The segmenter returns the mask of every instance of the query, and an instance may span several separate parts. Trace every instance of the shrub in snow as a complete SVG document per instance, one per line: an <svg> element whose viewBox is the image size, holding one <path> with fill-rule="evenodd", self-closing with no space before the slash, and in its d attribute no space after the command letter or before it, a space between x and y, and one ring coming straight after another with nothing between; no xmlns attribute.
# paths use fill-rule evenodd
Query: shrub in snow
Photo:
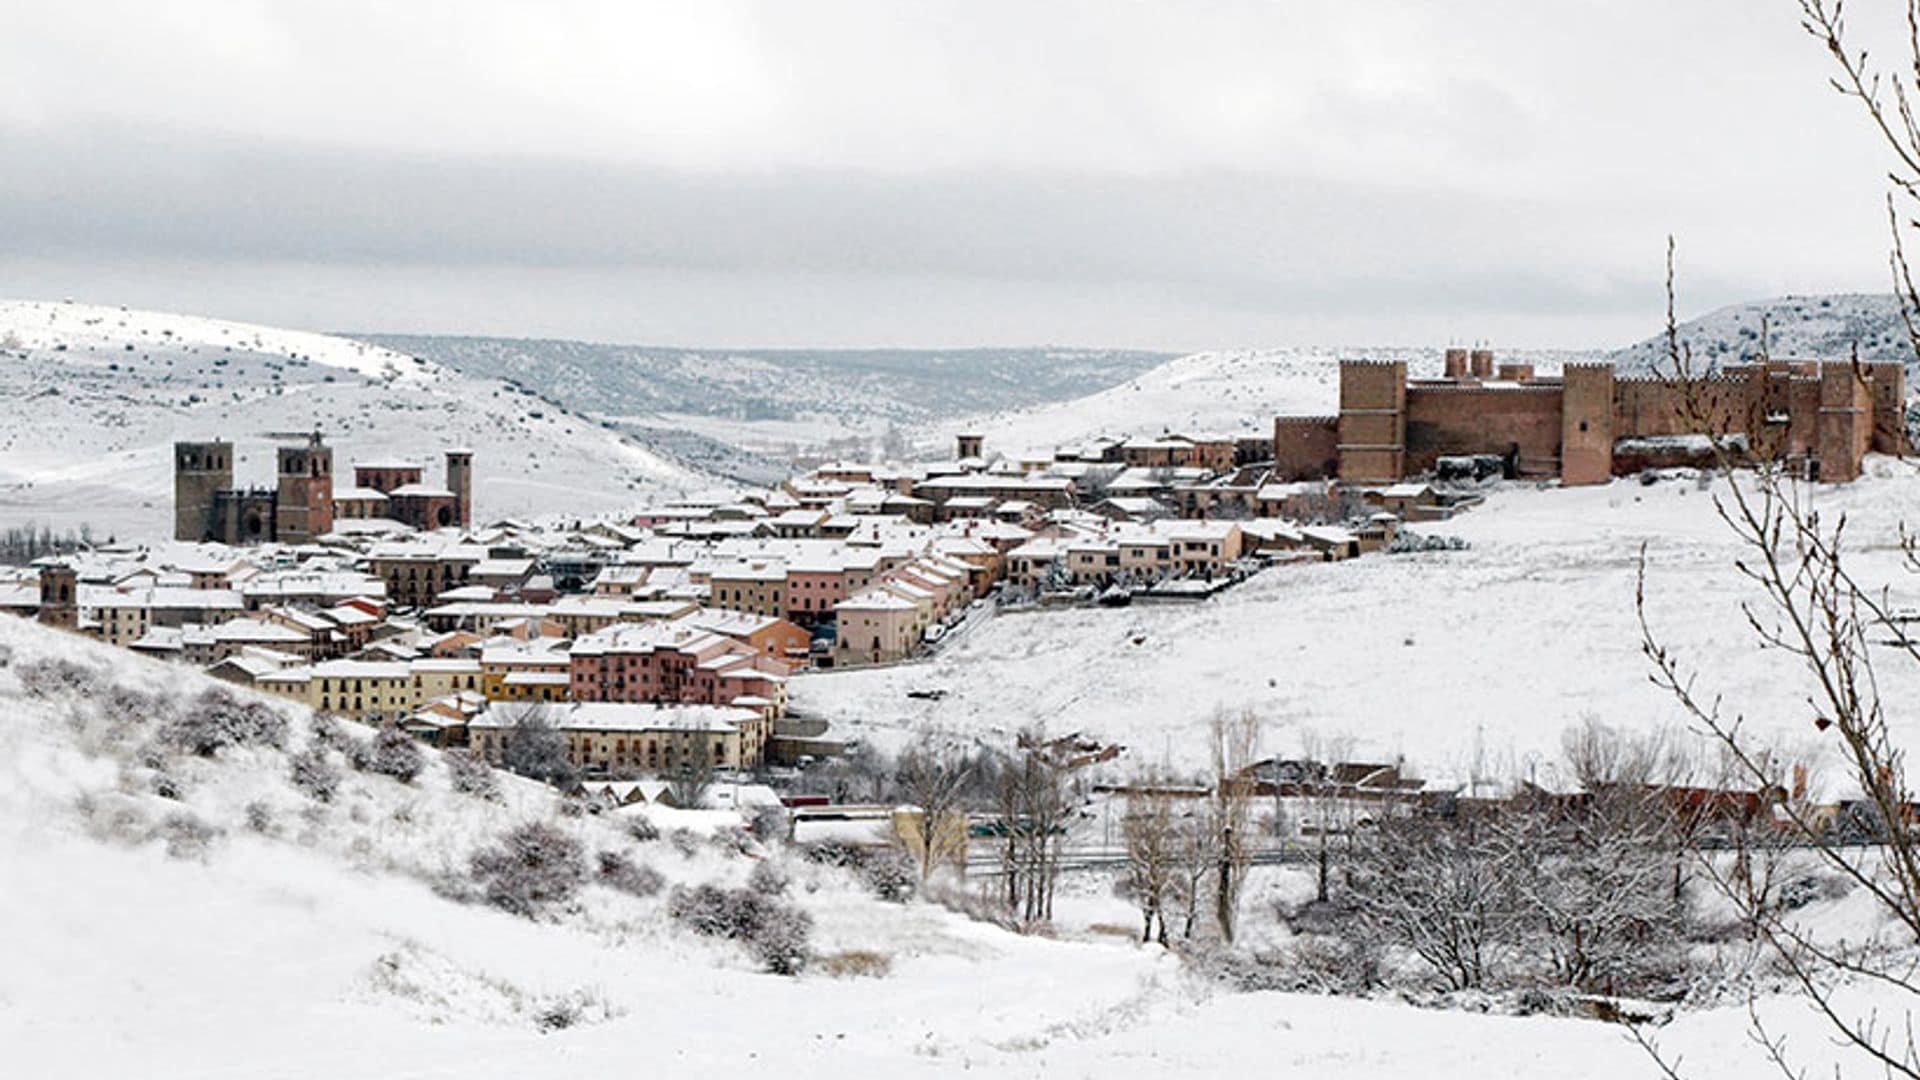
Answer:
<svg viewBox="0 0 1920 1080"><path fill-rule="evenodd" d="M484 759L468 753L450 752L444 755L448 768L450 785L455 792L472 795L492 801L499 797L498 783L493 770Z"/></svg>
<svg viewBox="0 0 1920 1080"><path fill-rule="evenodd" d="M745 829L736 828L717 828L709 836L708 843L715 850L729 857L746 854L754 849L754 845L752 839Z"/></svg>
<svg viewBox="0 0 1920 1080"><path fill-rule="evenodd" d="M337 791L341 780L341 772L329 761L329 752L324 746L314 745L290 758L290 780L294 787L317 802L324 803L330 802Z"/></svg>
<svg viewBox="0 0 1920 1080"><path fill-rule="evenodd" d="M699 849L701 842L699 835L688 828L680 827L668 834L668 839L671 844L680 855L687 858L693 857Z"/></svg>
<svg viewBox="0 0 1920 1080"><path fill-rule="evenodd" d="M528 708L518 718L506 736L502 759L503 766L518 775L559 786L571 783L578 775L567 758L567 745L565 737L547 718L544 711L537 708Z"/></svg>
<svg viewBox="0 0 1920 1080"><path fill-rule="evenodd" d="M786 872L770 861L761 861L755 865L748 878L748 889L765 896L776 897L784 895L789 888L790 878Z"/></svg>
<svg viewBox="0 0 1920 1080"><path fill-rule="evenodd" d="M162 823L157 833L165 839L167 855L177 858L204 858L220 831L187 811L180 811L168 816Z"/></svg>
<svg viewBox="0 0 1920 1080"><path fill-rule="evenodd" d="M787 834L788 820L785 808L780 806L761 806L753 809L748 822L748 830L754 839L765 845L785 838Z"/></svg>
<svg viewBox="0 0 1920 1080"><path fill-rule="evenodd" d="M602 883L635 896L646 897L656 895L664 886L664 876L651 867L636 863L622 853L613 851L601 851L597 857L598 877Z"/></svg>
<svg viewBox="0 0 1920 1080"><path fill-rule="evenodd" d="M149 694L130 687L116 685L107 689L98 699L97 709L101 717L110 724L119 727L132 727L149 721L168 717L172 711L168 702L157 695Z"/></svg>
<svg viewBox="0 0 1920 1080"><path fill-rule="evenodd" d="M635 814L628 817L626 830L629 837L638 843L651 843L659 840L661 835L658 827L649 817L639 814Z"/></svg>
<svg viewBox="0 0 1920 1080"><path fill-rule="evenodd" d="M811 917L799 907L749 889L727 889L708 883L691 889L675 888L669 900L669 914L699 934L741 941L771 974L792 975L801 971L810 955L809 940L812 927Z"/></svg>
<svg viewBox="0 0 1920 1080"><path fill-rule="evenodd" d="M55 657L32 661L17 665L15 669L23 688L34 697L47 697L58 693L80 691L92 687L98 679L98 673L86 666L64 658Z"/></svg>
<svg viewBox="0 0 1920 1080"><path fill-rule="evenodd" d="M251 831L264 834L271 833L274 827L274 818L271 808L263 801L256 800L245 806L245 818L247 826Z"/></svg>
<svg viewBox="0 0 1920 1080"><path fill-rule="evenodd" d="M348 751L356 740L347 732L338 717L324 713L315 716L310 726L310 735L309 742L311 746L334 749L344 752Z"/></svg>
<svg viewBox="0 0 1920 1080"><path fill-rule="evenodd" d="M581 846L574 838L549 823L532 822L506 833L495 846L474 853L470 862L470 874L479 883L488 902L507 911L532 918L549 905L570 899L586 877Z"/></svg>
<svg viewBox="0 0 1920 1080"><path fill-rule="evenodd" d="M803 857L812 862L822 865L845 868L858 866L863 858L862 852L852 845L837 841L820 841L805 845L801 850Z"/></svg>
<svg viewBox="0 0 1920 1080"><path fill-rule="evenodd" d="M180 781L170 771L158 770L152 774L149 783L150 790L159 797L178 801L183 797L184 788Z"/></svg>
<svg viewBox="0 0 1920 1080"><path fill-rule="evenodd" d="M279 710L263 702L244 701L223 688L210 688L202 693L164 724L159 733L160 742L172 749L200 756L209 756L226 747L259 745L279 748L285 745L287 719Z"/></svg>
<svg viewBox="0 0 1920 1080"><path fill-rule="evenodd" d="M10 666L14 655L11 646L0 645L0 668L5 668Z"/></svg>
<svg viewBox="0 0 1920 1080"><path fill-rule="evenodd" d="M424 758L417 741L393 724L386 724L371 738L356 744L350 756L351 763L358 770L392 777L409 784L424 768Z"/></svg>
<svg viewBox="0 0 1920 1080"><path fill-rule="evenodd" d="M819 970L833 978L883 977L890 973L890 958L885 954L864 950L848 950L821 957L817 966Z"/></svg>
<svg viewBox="0 0 1920 1080"><path fill-rule="evenodd" d="M864 883L880 900L897 903L905 903L913 896L919 880L919 875L912 859L902 852L890 849L869 853L861 868L861 876Z"/></svg>

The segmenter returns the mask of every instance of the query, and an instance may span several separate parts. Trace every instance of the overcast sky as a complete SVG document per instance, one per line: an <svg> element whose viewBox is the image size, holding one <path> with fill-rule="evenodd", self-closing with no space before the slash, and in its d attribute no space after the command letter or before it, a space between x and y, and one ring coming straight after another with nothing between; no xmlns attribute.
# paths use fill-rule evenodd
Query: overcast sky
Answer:
<svg viewBox="0 0 1920 1080"><path fill-rule="evenodd" d="M1860 115L1826 88L1827 58L1799 30L1793 0L1452 0L1446 3L1022 2L695 2L140 0L0 1L0 295L122 303L306 328L478 333L693 345L880 346L1059 343L1184 349L1287 344L1443 344L1588 347L1623 344L1659 329L1665 234L1681 243L1683 313L1778 293L1885 289L1884 161Z"/></svg>

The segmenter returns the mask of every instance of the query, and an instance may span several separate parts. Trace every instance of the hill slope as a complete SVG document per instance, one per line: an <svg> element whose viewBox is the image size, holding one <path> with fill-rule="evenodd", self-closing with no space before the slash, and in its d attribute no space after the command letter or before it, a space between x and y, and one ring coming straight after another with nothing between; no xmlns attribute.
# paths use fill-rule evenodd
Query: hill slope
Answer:
<svg viewBox="0 0 1920 1080"><path fill-rule="evenodd" d="M354 459L420 458L435 476L441 450L462 444L476 449L476 500L481 519L541 513L590 514L633 504L650 492L699 486L705 478L612 431L498 381L467 376L437 364L347 339L194 317L67 303L0 301L0 396L18 404L20 420L0 431L0 521L40 520L64 527L89 522L96 532L151 539L171 531L171 441L225 437L236 442L236 482L242 486L270 486L274 476L272 442L262 432L323 430L333 447L340 476Z"/></svg>
<svg viewBox="0 0 1920 1080"><path fill-rule="evenodd" d="M1732 564L1742 554L1714 512L1710 492L1689 483L1615 483L1579 489L1503 487L1484 506L1450 522L1414 526L1422 534L1453 534L1471 542L1471 549L1274 568L1211 600L1195 604L1043 611L993 619L925 663L886 669L802 675L790 685L795 712L834 720L846 735L902 746L928 729L1007 736L1040 717L1059 733L1079 730L1129 748L1113 768L1118 779L1173 755L1175 768L1204 769L1207 725L1216 710L1254 709L1270 721L1264 753L1298 753L1307 735L1355 740L1359 753L1383 760L1404 756L1427 775L1459 775L1475 750L1518 761L1558 755L1563 732L1589 715L1624 725L1679 723L1672 701L1650 684L1633 605L1638 552L1647 545L1650 614L1679 656L1747 715L1751 732L1796 743L1812 735L1803 671L1752 642L1739 606L1753 594ZM1811 493L1828 518L1847 512L1857 575L1890 588L1896 608L1920 607L1920 584L1901 570L1896 534L1901 515L1920 498L1920 475L1911 464L1871 457L1869 479ZM1891 701L1920 691L1920 667L1889 655L1880 676ZM1894 725L1903 747L1920 750L1920 723L1907 718ZM926 689L946 691L937 701L907 696Z"/></svg>
<svg viewBox="0 0 1920 1080"><path fill-rule="evenodd" d="M753 451L817 445L848 436L868 437L960 416L1074 398L1100 390L1171 358L1163 353L1055 348L926 350L712 350L600 344L570 341L375 334L353 334L359 340L421 356L473 376L502 379L523 385L576 411L648 431L654 439L676 430Z"/></svg>
<svg viewBox="0 0 1920 1080"><path fill-rule="evenodd" d="M1608 1025L1542 1017L1495 1017L1307 995L1223 993L1186 980L1159 948L1020 937L920 903L880 904L838 872L788 859L794 897L816 918L816 949L872 949L892 958L884 978L763 976L734 945L689 937L664 915L665 901L592 885L536 921L451 898L471 852L508 827L548 819L593 851L620 850L657 868L670 884L742 880L755 860L704 841L634 843L618 819L557 817L546 790L505 777L497 801L456 793L438 759L412 782L348 771L332 801L319 803L290 784L287 752L265 745L227 747L206 758L151 750L168 701L184 703L213 685L205 678L6 618L0 622L0 861L7 869L0 913L0 1043L13 1070L37 1077L420 1077L506 1078L644 1068L664 1075L893 1076L1214 1076L1263 1070L1313 1076L1349 1075L1359 1060L1367 1076L1460 1080L1474 1076L1613 1077L1647 1070L1640 1052ZM1661 1037L1708 1078L1750 1076L1761 1059L1744 1037L1745 1013L1732 1008L1676 1021ZM303 713L292 714L287 748L301 752L315 738Z"/></svg>
<svg viewBox="0 0 1920 1080"><path fill-rule="evenodd" d="M1817 296L1789 296L1730 305L1678 324L1678 338L1689 347L1696 362L1714 364L1748 362L1760 356L1763 317L1767 323L1768 352L1775 357L1846 360L1857 343L1860 359L1873 362L1899 362L1908 366L1911 380L1916 363L1894 298L1888 294L1836 294ZM1667 346L1664 333L1610 353L1610 358L1624 370L1650 371L1666 366Z"/></svg>

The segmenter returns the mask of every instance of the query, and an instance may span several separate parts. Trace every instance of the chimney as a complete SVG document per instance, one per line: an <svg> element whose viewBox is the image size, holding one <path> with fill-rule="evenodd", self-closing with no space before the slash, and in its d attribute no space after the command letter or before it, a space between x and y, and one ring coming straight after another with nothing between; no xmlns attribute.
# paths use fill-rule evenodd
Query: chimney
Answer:
<svg viewBox="0 0 1920 1080"><path fill-rule="evenodd" d="M1493 378L1494 372L1493 351L1486 349L1475 349L1470 352L1470 363L1471 373L1475 378L1486 379Z"/></svg>
<svg viewBox="0 0 1920 1080"><path fill-rule="evenodd" d="M1467 376L1468 362L1468 351L1463 348L1447 348L1445 352L1445 362L1444 377L1451 379L1459 379Z"/></svg>

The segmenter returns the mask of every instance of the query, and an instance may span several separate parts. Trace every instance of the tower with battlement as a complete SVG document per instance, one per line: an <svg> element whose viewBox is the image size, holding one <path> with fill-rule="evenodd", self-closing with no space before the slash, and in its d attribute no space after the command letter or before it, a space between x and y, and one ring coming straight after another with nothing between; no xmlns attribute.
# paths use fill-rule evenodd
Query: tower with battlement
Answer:
<svg viewBox="0 0 1920 1080"><path fill-rule="evenodd" d="M175 515L174 538L181 541L195 542L218 538L217 504L219 493L233 487L233 448L231 442L217 441L175 442L174 447L174 489Z"/></svg>

